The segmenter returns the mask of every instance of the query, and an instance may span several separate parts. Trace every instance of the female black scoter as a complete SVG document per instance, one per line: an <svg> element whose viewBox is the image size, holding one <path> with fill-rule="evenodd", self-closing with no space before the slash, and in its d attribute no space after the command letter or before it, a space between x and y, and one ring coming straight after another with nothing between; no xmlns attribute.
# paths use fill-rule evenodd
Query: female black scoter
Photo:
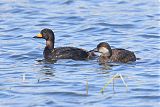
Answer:
<svg viewBox="0 0 160 107"><path fill-rule="evenodd" d="M101 42L101 44L100 42L94 50L92 51L101 53L100 58L99 56L99 61L101 64L109 62L117 62L126 63L132 61L136 61L136 57L134 53L128 50L123 49L119 48L115 49L111 49L110 45L109 44L105 42Z"/></svg>
<svg viewBox="0 0 160 107"><path fill-rule="evenodd" d="M89 52L83 49L78 48L74 47L62 47L54 48L54 44L55 40L54 33L51 29L46 29L48 28L41 30L40 34L39 34L33 38L42 38L46 40L46 46L43 52L44 58L47 60L51 60L66 59L81 60L83 60L91 58L91 57L95 55L94 54L93 52Z"/></svg>

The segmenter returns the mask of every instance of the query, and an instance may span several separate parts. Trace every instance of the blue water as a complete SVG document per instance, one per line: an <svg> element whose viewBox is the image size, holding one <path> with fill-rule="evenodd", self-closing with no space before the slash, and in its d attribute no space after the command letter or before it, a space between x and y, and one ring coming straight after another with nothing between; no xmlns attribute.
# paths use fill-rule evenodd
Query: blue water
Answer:
<svg viewBox="0 0 160 107"><path fill-rule="evenodd" d="M160 106L160 80L159 76L160 66L160 62L159 58L160 52L160 27L159 23L160 19L159 4L158 0L89 0L56 0L52 1L38 0L0 0L0 107L69 107L156 107ZM73 46L90 50L96 47L97 43L104 41L109 43L114 48L124 48L135 52L136 56L141 59L131 64L119 64L108 69L104 66L97 63L97 60L80 61L68 60L60 60L54 64L52 64L36 61L43 59L43 50L45 45L45 41L31 38L40 32L42 28L50 28L55 31L56 39L55 46ZM121 80L117 78L115 81L114 91L111 83L101 95L100 91L113 75L118 73L121 74L128 86L128 91ZM88 95L86 95L86 86L88 80Z"/></svg>

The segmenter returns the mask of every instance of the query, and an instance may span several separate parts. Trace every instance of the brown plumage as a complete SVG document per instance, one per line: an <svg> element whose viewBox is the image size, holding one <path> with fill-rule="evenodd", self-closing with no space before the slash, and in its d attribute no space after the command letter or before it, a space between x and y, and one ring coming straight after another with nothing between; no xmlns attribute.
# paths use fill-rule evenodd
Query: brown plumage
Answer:
<svg viewBox="0 0 160 107"><path fill-rule="evenodd" d="M119 48L115 49L111 49L110 45L109 44L105 42L102 42L97 45L97 48L94 49L95 53L96 52L102 53L101 54L99 58L99 62L102 63L113 62L117 62L126 63L132 61L136 61L136 57L134 53L128 50L122 49L117 49Z"/></svg>
<svg viewBox="0 0 160 107"><path fill-rule="evenodd" d="M55 39L53 31L50 29L44 29L40 31L42 32L33 38L42 38L46 40L46 46L43 52L44 58L48 60L52 60L65 59L83 60L91 58L94 55L93 52L89 52L83 49L78 48L74 47L62 47L54 48L54 43Z"/></svg>

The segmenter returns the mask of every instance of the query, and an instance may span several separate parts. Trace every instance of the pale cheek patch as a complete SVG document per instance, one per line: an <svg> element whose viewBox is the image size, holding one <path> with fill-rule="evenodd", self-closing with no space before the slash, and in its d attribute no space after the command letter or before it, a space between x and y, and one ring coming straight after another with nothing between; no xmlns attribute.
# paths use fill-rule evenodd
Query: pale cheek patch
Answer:
<svg viewBox="0 0 160 107"><path fill-rule="evenodd" d="M104 53L109 53L109 50L104 47L101 47L99 50L99 52Z"/></svg>

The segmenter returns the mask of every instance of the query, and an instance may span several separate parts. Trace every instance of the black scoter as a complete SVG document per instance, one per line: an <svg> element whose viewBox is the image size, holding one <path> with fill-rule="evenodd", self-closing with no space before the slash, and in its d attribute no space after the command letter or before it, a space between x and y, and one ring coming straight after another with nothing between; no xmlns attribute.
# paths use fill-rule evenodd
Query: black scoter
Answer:
<svg viewBox="0 0 160 107"><path fill-rule="evenodd" d="M135 52L132 52L128 50L119 48L113 49L112 50L109 44L105 42L101 42L101 44L100 42L94 50L92 51L101 53L99 59L99 61L101 64L109 62L116 62L125 63L133 61L136 61L136 57L134 53Z"/></svg>
<svg viewBox="0 0 160 107"><path fill-rule="evenodd" d="M94 53L93 52L89 52L83 49L74 47L61 47L55 48L54 45L55 39L54 32L50 29L46 28L42 30L41 31L37 36L33 37L36 38L42 38L46 40L46 46L43 52L44 58L47 60L51 60L66 59L81 60L89 59L94 56Z"/></svg>

